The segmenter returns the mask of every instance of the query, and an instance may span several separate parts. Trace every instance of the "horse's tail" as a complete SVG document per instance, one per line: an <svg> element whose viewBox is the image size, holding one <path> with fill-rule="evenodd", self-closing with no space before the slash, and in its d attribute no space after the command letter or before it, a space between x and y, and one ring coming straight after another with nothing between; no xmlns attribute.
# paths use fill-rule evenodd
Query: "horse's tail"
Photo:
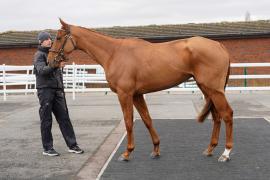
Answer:
<svg viewBox="0 0 270 180"><path fill-rule="evenodd" d="M229 60L229 66L227 71L226 82L225 80L224 91L225 89L229 79L230 73L230 68L231 70L230 65L230 58Z"/></svg>
<svg viewBox="0 0 270 180"><path fill-rule="evenodd" d="M197 119L198 119L198 122L203 123L206 118L209 114L213 106L213 103L211 99L209 98L207 98L206 103L203 108Z"/></svg>

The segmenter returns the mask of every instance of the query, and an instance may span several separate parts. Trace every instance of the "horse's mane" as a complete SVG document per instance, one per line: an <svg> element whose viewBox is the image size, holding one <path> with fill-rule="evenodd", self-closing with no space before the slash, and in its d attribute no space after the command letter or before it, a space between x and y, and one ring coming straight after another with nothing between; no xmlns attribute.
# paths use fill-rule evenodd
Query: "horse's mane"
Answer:
<svg viewBox="0 0 270 180"><path fill-rule="evenodd" d="M96 34L103 36L105 36L113 38L112 36L107 34L96 31L92 29L80 26L76 26L87 31L89 31Z"/></svg>
<svg viewBox="0 0 270 180"><path fill-rule="evenodd" d="M96 34L104 37L108 37L114 39L133 39L139 41L146 41L140 38L134 37L114 37L111 35L101 32L94 30L93 29L80 26L75 26L81 29L83 29L87 31L89 31Z"/></svg>

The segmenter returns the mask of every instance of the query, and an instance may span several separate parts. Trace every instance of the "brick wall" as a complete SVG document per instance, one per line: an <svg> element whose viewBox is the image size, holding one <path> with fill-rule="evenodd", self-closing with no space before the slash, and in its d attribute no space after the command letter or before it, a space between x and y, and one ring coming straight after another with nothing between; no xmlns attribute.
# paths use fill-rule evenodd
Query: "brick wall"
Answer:
<svg viewBox="0 0 270 180"><path fill-rule="evenodd" d="M257 39L250 39L220 40L220 42L224 44L228 50L232 58L231 61L234 62L270 62L270 38L259 38ZM37 48L12 48L10 49L0 49L0 64L15 65L31 65L32 63L33 56ZM73 60L78 64L96 64L88 55L81 51L77 50L71 54L70 59L71 64Z"/></svg>
<svg viewBox="0 0 270 180"><path fill-rule="evenodd" d="M0 49L0 64L13 65L31 65L33 60L33 57L36 51L36 48L13 48L11 49ZM78 64L95 64L95 62L85 53L81 51L77 50L73 52L70 57L69 64L70 64L74 61Z"/></svg>
<svg viewBox="0 0 270 180"><path fill-rule="evenodd" d="M270 38L261 38L257 39L248 39L224 40L220 40L220 42L224 44L228 50L232 58L231 61L234 62L270 62Z"/></svg>
<svg viewBox="0 0 270 180"><path fill-rule="evenodd" d="M219 41L224 44L228 50L230 54L231 58L231 62L236 63L251 63L270 62L270 38L258 38L258 39L224 40ZM245 86L243 85L252 86L270 86L270 80L268 79L250 79L246 80L230 80L229 83L230 86ZM248 68L234 68L231 70L231 74L241 74L239 75L248 74L269 74L270 70L270 68L261 67L257 68L252 67Z"/></svg>

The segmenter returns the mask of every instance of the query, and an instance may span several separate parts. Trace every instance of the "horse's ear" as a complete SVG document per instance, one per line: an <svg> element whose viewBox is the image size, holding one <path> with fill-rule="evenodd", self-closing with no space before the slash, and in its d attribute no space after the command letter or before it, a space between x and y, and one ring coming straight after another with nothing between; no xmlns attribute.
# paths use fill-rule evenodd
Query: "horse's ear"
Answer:
<svg viewBox="0 0 270 180"><path fill-rule="evenodd" d="M66 23L60 18L59 17L60 22L62 25L62 29L67 30L65 31L69 31L69 25Z"/></svg>

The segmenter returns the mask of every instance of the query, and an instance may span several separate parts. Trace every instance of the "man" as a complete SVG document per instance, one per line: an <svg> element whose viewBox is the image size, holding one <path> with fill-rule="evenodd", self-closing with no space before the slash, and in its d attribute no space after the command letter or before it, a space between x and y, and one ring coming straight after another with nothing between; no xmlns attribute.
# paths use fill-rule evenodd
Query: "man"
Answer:
<svg viewBox="0 0 270 180"><path fill-rule="evenodd" d="M59 125L62 134L67 145L69 149L68 151L73 153L80 154L84 152L77 144L75 134L70 120L67 106L65 96L63 82L62 69L65 65L63 61L59 64L59 68L53 68L48 66L47 61L47 56L52 44L51 35L47 32L40 32L38 35L38 39L39 43L38 50L35 54L34 59L34 72L36 76L36 80L37 94L39 99L40 107L39 112L41 124L41 133L43 148L43 155L54 156L61 155L53 149L53 140L51 131L52 125L52 111Z"/></svg>

